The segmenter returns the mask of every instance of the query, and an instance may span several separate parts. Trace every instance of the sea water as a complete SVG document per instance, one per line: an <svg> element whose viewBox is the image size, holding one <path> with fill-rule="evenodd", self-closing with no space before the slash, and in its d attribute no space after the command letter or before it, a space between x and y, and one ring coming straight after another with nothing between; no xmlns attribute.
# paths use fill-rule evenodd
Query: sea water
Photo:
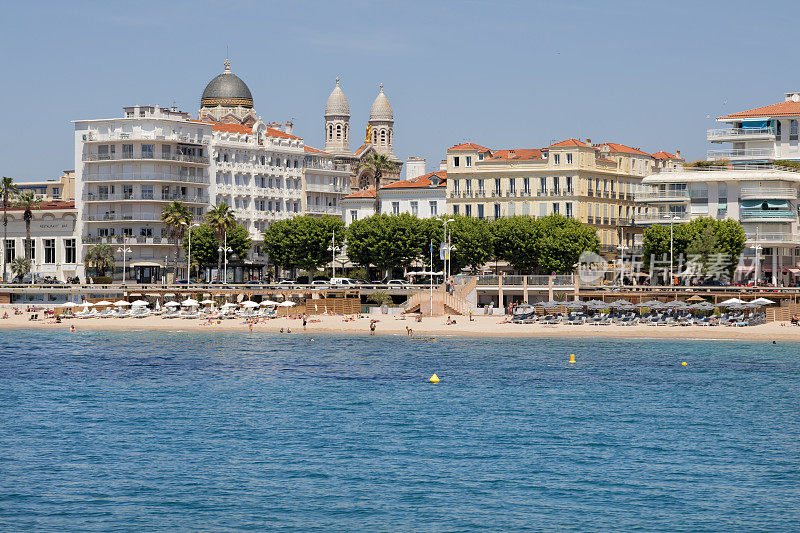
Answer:
<svg viewBox="0 0 800 533"><path fill-rule="evenodd" d="M352 337L299 334L147 332L4 330L0 332L0 523L2 530L82 531L203 530L372 531L661 530L797 530L800 519L800 343L641 340L440 338L427 342L398 337ZM426 382L434 372L442 379L437 385Z"/></svg>

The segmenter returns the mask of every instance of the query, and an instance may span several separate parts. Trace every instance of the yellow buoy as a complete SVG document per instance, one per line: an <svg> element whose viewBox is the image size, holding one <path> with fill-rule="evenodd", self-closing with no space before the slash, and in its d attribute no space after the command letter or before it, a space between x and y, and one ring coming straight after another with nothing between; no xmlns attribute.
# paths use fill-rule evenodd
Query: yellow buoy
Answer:
<svg viewBox="0 0 800 533"><path fill-rule="evenodd" d="M686 366L688 365L687 362L683 361L685 362L680 363L683 365L681 366Z"/></svg>
<svg viewBox="0 0 800 533"><path fill-rule="evenodd" d="M570 358L569 363L576 363L575 356L575 354L570 354Z"/></svg>
<svg viewBox="0 0 800 533"><path fill-rule="evenodd" d="M438 383L440 380L436 373L435 375L434 373L430 378L429 381L431 383Z"/></svg>

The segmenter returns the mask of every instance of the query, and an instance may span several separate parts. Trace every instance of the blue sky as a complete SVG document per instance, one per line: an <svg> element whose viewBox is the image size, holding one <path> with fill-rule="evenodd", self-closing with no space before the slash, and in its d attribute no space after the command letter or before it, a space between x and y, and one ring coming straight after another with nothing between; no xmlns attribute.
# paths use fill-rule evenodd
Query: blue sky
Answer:
<svg viewBox="0 0 800 533"><path fill-rule="evenodd" d="M5 5L0 23L2 127L0 131L0 173L21 180L54 177L75 166L71 119L119 117L125 104L173 104L196 115L202 89L222 68L228 47L234 71L249 85L264 121L295 121L295 132L310 145L322 148L324 103L339 75L351 106L353 132L363 131L378 84L382 82L395 112L395 150L398 157L424 156L433 171L449 146L468 139L492 148L543 146L568 137L620 142L651 151L680 149L687 158L702 158L707 148L704 131L715 123L705 118L780 101L785 91L800 89L800 40L794 1L574 1L546 2L462 0L458 1L317 1L245 2L196 0L167 2L22 2Z"/></svg>

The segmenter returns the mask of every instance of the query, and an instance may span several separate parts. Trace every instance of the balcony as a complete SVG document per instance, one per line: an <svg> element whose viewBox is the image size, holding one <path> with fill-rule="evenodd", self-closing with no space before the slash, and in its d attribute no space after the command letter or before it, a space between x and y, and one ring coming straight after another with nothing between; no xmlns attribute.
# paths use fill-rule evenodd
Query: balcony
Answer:
<svg viewBox="0 0 800 533"><path fill-rule="evenodd" d="M319 170L340 171L345 172L349 172L353 169L350 164L331 163L326 164L322 164L318 162L314 162L310 163L306 163L303 168L308 169Z"/></svg>
<svg viewBox="0 0 800 533"><path fill-rule="evenodd" d="M206 145L210 143L210 136L201 136L185 134L157 134L153 132L109 133L111 134L99 134L95 132L86 133L86 142L102 142L125 141L162 141L179 142L185 144L201 144Z"/></svg>
<svg viewBox="0 0 800 533"><path fill-rule="evenodd" d="M205 165L209 164L209 158L206 156L199 156L179 154L151 154L147 153L141 154L132 154L128 153L118 154L83 154L82 161L87 162L100 162L109 161L132 160L165 161L174 161L179 162L201 164Z"/></svg>
<svg viewBox="0 0 800 533"><path fill-rule="evenodd" d="M120 194L96 193L83 194L82 199L87 202L131 201L152 201L167 202L176 201L192 203L208 203L208 196L202 195L187 195L173 194L156 196L152 194L130 194L126 193Z"/></svg>
<svg viewBox="0 0 800 533"><path fill-rule="evenodd" d="M794 211L790 209L777 209L773 210L755 209L741 209L739 217L741 221L753 221L757 220L778 221L791 221L795 219L796 215Z"/></svg>
<svg viewBox="0 0 800 533"><path fill-rule="evenodd" d="M773 148L762 148L760 149L740 149L718 150L709 150L707 153L707 159L712 160L725 159L733 161L737 160L766 159L771 159L775 157L775 152Z"/></svg>
<svg viewBox="0 0 800 533"><path fill-rule="evenodd" d="M770 127L766 128L742 128L720 129L711 129L707 131L707 140L711 142L727 142L736 141L759 140L772 140L776 139L776 133L774 128Z"/></svg>
<svg viewBox="0 0 800 533"><path fill-rule="evenodd" d="M305 210L307 214L330 215L341 216L342 212L340 207L334 206L307 206Z"/></svg>
<svg viewBox="0 0 800 533"><path fill-rule="evenodd" d="M747 239L746 244L750 246L757 244L770 246L771 245L791 245L800 244L800 235L796 235L791 233L761 233L759 232L756 240L756 234L748 232L746 235Z"/></svg>
<svg viewBox="0 0 800 533"><path fill-rule="evenodd" d="M740 199L788 199L793 200L798 197L798 193L797 188L793 187L742 187L740 190Z"/></svg>
<svg viewBox="0 0 800 533"><path fill-rule="evenodd" d="M684 189L677 190L662 190L638 193L635 196L635 201L652 203L659 202L670 202L674 203L679 202L686 202L690 198L688 190Z"/></svg>
<svg viewBox="0 0 800 533"><path fill-rule="evenodd" d="M82 236L82 244L122 244L135 245L168 245L173 246L182 242L176 239L164 237L126 236L110 236L104 237Z"/></svg>
<svg viewBox="0 0 800 533"><path fill-rule="evenodd" d="M656 213L639 215L633 218L633 222L636 224L660 224L669 225L671 219L674 224L689 222L690 218L689 213L671 213L660 212Z"/></svg>
<svg viewBox="0 0 800 533"><path fill-rule="evenodd" d="M209 183L209 178L205 176L192 176L170 173L143 174L135 173L120 173L111 175L93 175L85 174L82 181L89 182L109 182L132 181L155 181L193 183L200 183L205 184Z"/></svg>

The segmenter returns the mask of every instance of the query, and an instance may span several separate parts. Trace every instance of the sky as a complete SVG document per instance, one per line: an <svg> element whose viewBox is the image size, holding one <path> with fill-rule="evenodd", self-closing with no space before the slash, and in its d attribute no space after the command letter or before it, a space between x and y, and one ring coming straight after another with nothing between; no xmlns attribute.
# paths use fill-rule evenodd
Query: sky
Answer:
<svg viewBox="0 0 800 533"><path fill-rule="evenodd" d="M704 136L716 116L782 101L784 92L800 89L800 43L795 2L718 0L654 2L643 0L569 1L550 2L485 0L225 1L120 2L112 1L4 2L0 24L0 98L4 127L0 128L0 174L20 181L53 178L74 167L73 120L118 117L127 105L174 105L196 116L203 87L222 70L226 54L253 94L256 110L265 122L294 120L296 133L309 145L323 148L324 106L338 75L351 107L352 150L359 145L355 132L364 132L371 104L382 82L395 115L395 154L403 160L411 156L427 158L428 171L436 170L448 147L467 140L492 148L536 148L571 137L627 144L650 152L680 149L686 159L703 158L710 147Z"/></svg>

